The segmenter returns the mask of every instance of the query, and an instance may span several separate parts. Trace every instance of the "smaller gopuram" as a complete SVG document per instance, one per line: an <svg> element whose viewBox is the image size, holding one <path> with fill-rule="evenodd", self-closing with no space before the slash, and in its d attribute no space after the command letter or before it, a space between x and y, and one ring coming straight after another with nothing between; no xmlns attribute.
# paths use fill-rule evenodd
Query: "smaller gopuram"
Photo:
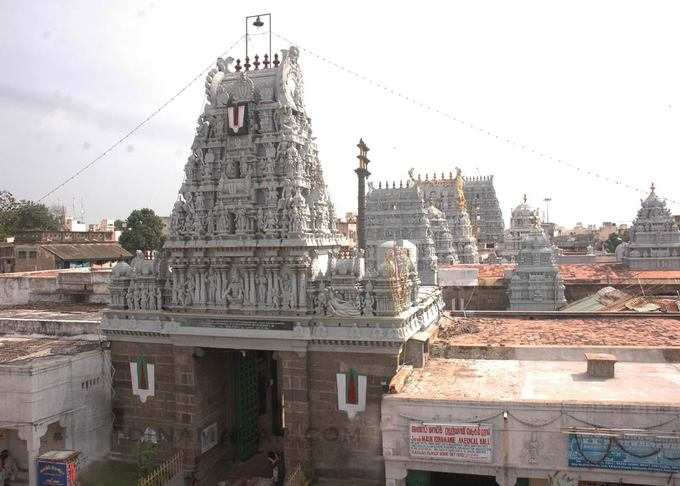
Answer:
<svg viewBox="0 0 680 486"><path fill-rule="evenodd" d="M462 176L462 182L465 199L465 207L472 226L472 233L477 241L476 244L479 249L491 249L502 243L504 236L504 226L503 217L493 183L493 176L474 176L466 177ZM451 220L458 213L456 205L446 205L446 199L456 199L456 179L450 171L447 178L443 172L439 178L436 173L426 174L424 181L419 174L417 180L425 195L426 201L431 202L446 214L447 219Z"/></svg>
<svg viewBox="0 0 680 486"><path fill-rule="evenodd" d="M468 211L468 203L465 192L465 181L458 167L455 179L450 173L447 180L442 173L440 180L435 173L431 179L427 173L424 180L420 176L414 177L414 169L409 170L409 176L412 182L420 187L425 199L426 203L434 205L444 213L452 236L452 241L460 263L479 263L478 247L475 228Z"/></svg>
<svg viewBox="0 0 680 486"><path fill-rule="evenodd" d="M458 263L457 254L453 243L453 239L445 214L433 205L430 205L427 209L427 214L435 245L438 262L442 263L451 264Z"/></svg>
<svg viewBox="0 0 680 486"><path fill-rule="evenodd" d="M366 198L366 220L367 258L369 262L375 259L374 253L378 245L387 240L408 240L416 245L418 254L418 271L423 285L437 285L437 261L436 248L431 226L421 190L418 186L408 181L405 186L401 181L398 188L394 181L391 188L387 181L384 188L381 181L377 189L369 182L369 191Z"/></svg>
<svg viewBox="0 0 680 486"><path fill-rule="evenodd" d="M532 224L532 231L523 237L520 248L516 258L517 267L505 275L510 282L509 289L510 311L551 311L559 308L566 303L563 284L552 248L545 234L542 229L538 218L534 218Z"/></svg>
<svg viewBox="0 0 680 486"><path fill-rule="evenodd" d="M472 176L464 177L464 188L467 205L467 210L474 227L479 249L484 248L489 249L494 248L504 240L504 223L502 213L493 183L493 175L488 176Z"/></svg>
<svg viewBox="0 0 680 486"><path fill-rule="evenodd" d="M641 207L630 231L630 241L623 251L623 260L631 269L642 270L655 270L680 269L680 231L664 201L655 194L655 187L652 183L650 194L645 200L641 200Z"/></svg>
<svg viewBox="0 0 680 486"><path fill-rule="evenodd" d="M510 228L504 232L504 239L498 250L498 255L507 260L514 261L520 250L523 238L533 232L533 221L539 218L538 210L528 205L526 194L525 194L522 202L512 210L510 224Z"/></svg>

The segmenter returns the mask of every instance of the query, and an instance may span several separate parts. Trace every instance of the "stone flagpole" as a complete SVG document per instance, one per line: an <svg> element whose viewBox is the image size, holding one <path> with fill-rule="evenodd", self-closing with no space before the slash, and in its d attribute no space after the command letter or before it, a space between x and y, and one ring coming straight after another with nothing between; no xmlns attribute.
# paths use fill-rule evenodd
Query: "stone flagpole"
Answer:
<svg viewBox="0 0 680 486"><path fill-rule="evenodd" d="M359 160L359 167L355 171L358 177L357 232L357 247L366 251L365 211L366 207L365 188L366 180L370 174L367 168L370 161L367 157L367 152L370 150L363 140L362 138L357 145L360 152L357 157Z"/></svg>

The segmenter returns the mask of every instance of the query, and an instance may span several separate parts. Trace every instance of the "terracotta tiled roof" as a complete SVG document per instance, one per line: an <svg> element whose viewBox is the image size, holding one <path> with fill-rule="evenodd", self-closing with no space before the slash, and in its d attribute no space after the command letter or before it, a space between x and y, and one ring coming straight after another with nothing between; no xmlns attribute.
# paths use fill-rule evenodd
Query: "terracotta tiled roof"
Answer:
<svg viewBox="0 0 680 486"><path fill-rule="evenodd" d="M565 283L598 283L609 284L643 282L667 282L675 280L680 284L680 270L632 270L621 263L595 263L591 264L565 264L559 265L561 276ZM505 273L514 268L515 264L466 264L464 265L443 265L439 268L473 268L479 270L479 280L489 283L504 279Z"/></svg>
<svg viewBox="0 0 680 486"><path fill-rule="evenodd" d="M43 244L41 247L54 254L60 259L65 261L88 260L92 261L97 260L119 260L133 257L130 253L117 243L78 243L76 244Z"/></svg>
<svg viewBox="0 0 680 486"><path fill-rule="evenodd" d="M552 319L548 318L506 317L491 318L475 317L443 317L440 321L440 330L435 346L462 345L493 346L538 345L584 346L680 346L680 317L642 317L618 316L612 312L611 316L604 316L577 318L563 317Z"/></svg>
<svg viewBox="0 0 680 486"><path fill-rule="evenodd" d="M14 337L0 337L0 364L22 364L28 361L38 359L56 356L68 355L72 355L98 348L99 344L95 341L73 340L46 338Z"/></svg>

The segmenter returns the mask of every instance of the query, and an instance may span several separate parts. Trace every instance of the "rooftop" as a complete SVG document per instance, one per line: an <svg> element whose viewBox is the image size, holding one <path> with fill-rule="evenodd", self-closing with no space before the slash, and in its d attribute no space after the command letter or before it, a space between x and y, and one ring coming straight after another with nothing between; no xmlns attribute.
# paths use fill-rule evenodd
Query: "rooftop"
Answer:
<svg viewBox="0 0 680 486"><path fill-rule="evenodd" d="M99 348L99 344L97 341L87 340L76 340L74 339L21 336L0 336L0 365L7 364L25 364L30 361L52 357L72 355Z"/></svg>
<svg viewBox="0 0 680 486"><path fill-rule="evenodd" d="M458 359L433 359L423 368L414 370L400 393L395 395L388 395L387 399L466 401L473 400L495 402L499 401L618 404L629 405L636 404L677 406L680 393L680 365L668 363L617 363L615 377L610 379L589 378L586 374L586 361L579 361L464 360Z"/></svg>
<svg viewBox="0 0 680 486"><path fill-rule="evenodd" d="M99 260L118 260L130 258L133 256L118 243L84 243L68 244L59 243L55 244L41 244L42 248L52 253L64 261Z"/></svg>
<svg viewBox="0 0 680 486"><path fill-rule="evenodd" d="M662 282L666 283L673 280L680 282L680 270L632 270L622 263L594 263L590 264L562 264L558 267L565 285L580 283L602 283L606 284L635 283L641 282L646 283ZM498 285L504 278L506 272L514 268L515 264L458 264L456 265L439 265L440 271L448 269L478 269L479 285Z"/></svg>
<svg viewBox="0 0 680 486"><path fill-rule="evenodd" d="M439 347L466 345L487 346L649 346L669 347L680 346L680 316L640 317L613 313L608 315L594 315L575 318L566 316L532 318L526 315L517 315L498 317L453 317L445 316L441 319L438 336L433 345L433 353Z"/></svg>
<svg viewBox="0 0 680 486"><path fill-rule="evenodd" d="M8 307L0 307L0 319L5 318L32 320L65 320L100 321L104 310L106 309L106 305L102 304L49 303L42 303ZM2 327L0 327L0 334L2 334Z"/></svg>

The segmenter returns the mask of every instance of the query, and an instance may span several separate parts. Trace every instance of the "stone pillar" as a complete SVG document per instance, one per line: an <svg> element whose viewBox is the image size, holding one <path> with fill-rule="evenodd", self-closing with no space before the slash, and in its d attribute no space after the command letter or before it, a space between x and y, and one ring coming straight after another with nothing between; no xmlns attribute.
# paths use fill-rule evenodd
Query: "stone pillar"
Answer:
<svg viewBox="0 0 680 486"><path fill-rule="evenodd" d="M29 478L29 486L37 486L38 484L37 469L36 462L39 455L41 438L47 431L48 424L43 424L39 425L29 425L20 427L18 431L19 438L26 441Z"/></svg>
<svg viewBox="0 0 680 486"><path fill-rule="evenodd" d="M279 359L281 391L283 395L285 432L284 437L284 455L287 471L292 471L298 464L302 465L305 475L309 478L313 477L312 454L311 441L308 433L310 426L310 407L308 373L308 367L309 357L307 353L287 352L279 352Z"/></svg>
<svg viewBox="0 0 680 486"><path fill-rule="evenodd" d="M365 250L367 245L366 238L366 231L365 216L366 206L365 183L366 179L371 175L367 168L370 161L367 157L368 148L361 138L358 146L360 153L357 157L359 160L359 167L355 169L358 179L357 224L357 248Z"/></svg>

